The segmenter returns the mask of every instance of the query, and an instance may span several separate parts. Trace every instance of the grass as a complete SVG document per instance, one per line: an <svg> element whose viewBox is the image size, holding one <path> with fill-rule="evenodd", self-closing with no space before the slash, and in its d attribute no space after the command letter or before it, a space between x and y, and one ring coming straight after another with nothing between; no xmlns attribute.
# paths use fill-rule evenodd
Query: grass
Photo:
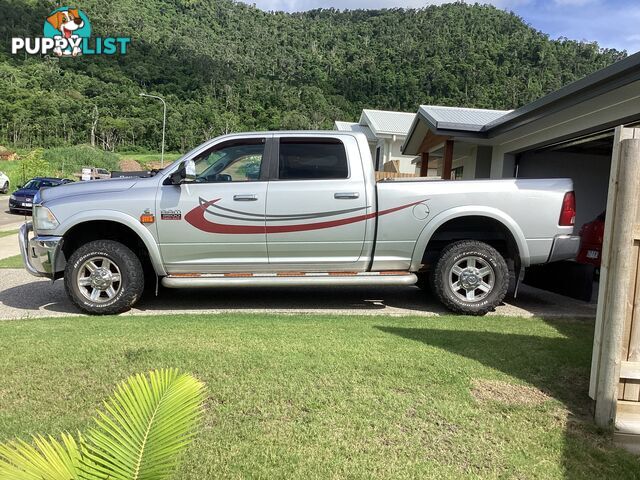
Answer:
<svg viewBox="0 0 640 480"><path fill-rule="evenodd" d="M573 321L544 321L539 319L444 317L435 318L389 317L222 315L178 315L145 317L88 317L0 322L2 378L0 385L0 441L37 432L75 431L86 427L95 409L117 383L130 374L173 365L206 381L209 391L204 424L175 477L179 479L230 478L451 478L639 478L640 468L635 457L612 447L608 436L591 425L587 391L593 323Z"/></svg>
<svg viewBox="0 0 640 480"><path fill-rule="evenodd" d="M22 260L21 255L16 255L8 258L0 259L0 269L15 268L23 268L24 266Z"/></svg>
<svg viewBox="0 0 640 480"><path fill-rule="evenodd" d="M0 231L0 238L6 237L12 235L16 235L18 234L18 230L12 230L8 231Z"/></svg>
<svg viewBox="0 0 640 480"><path fill-rule="evenodd" d="M160 152L152 153L121 152L119 154L121 160L132 160L136 161L145 169L158 166L161 160L161 156ZM167 166L181 156L182 156L182 153L164 153L164 165Z"/></svg>

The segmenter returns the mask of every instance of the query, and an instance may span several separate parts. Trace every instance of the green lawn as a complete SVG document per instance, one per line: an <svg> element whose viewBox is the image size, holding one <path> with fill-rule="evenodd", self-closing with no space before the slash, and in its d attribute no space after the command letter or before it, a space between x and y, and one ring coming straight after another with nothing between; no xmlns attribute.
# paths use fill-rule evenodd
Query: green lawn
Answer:
<svg viewBox="0 0 640 480"><path fill-rule="evenodd" d="M11 230L9 231L0 231L0 238L12 235L16 235L18 234L18 230Z"/></svg>
<svg viewBox="0 0 640 480"><path fill-rule="evenodd" d="M10 257L4 259L0 259L0 269L7 268L23 268L23 264L22 260L21 255L18 255Z"/></svg>
<svg viewBox="0 0 640 480"><path fill-rule="evenodd" d="M590 422L587 391L593 323L580 321L545 321L538 319L446 317L433 318L389 317L223 315L75 318L0 322L2 380L0 384L0 440L33 433L84 430L99 402L109 395L114 385L132 373L173 366L194 374L206 382L209 391L204 424L175 478L179 479L248 478L390 478L507 478L628 479L640 477L640 465L634 457L612 447L608 436L597 431Z"/></svg>
<svg viewBox="0 0 640 480"><path fill-rule="evenodd" d="M136 161L144 168L150 168L161 162L161 156L160 152L152 153L119 152L118 154L121 160L132 160ZM182 153L164 153L164 165L167 166L181 156L182 156Z"/></svg>

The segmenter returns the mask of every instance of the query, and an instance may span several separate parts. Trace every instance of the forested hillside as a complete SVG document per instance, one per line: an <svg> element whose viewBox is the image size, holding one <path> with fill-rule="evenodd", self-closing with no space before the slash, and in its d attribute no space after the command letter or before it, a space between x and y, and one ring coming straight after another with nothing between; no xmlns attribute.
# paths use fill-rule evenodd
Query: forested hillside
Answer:
<svg viewBox="0 0 640 480"><path fill-rule="evenodd" d="M459 3L408 11L404 9L355 11L320 10L297 14L269 13L229 0L84 0L76 5L87 13L92 22L93 36L132 36L129 54L119 57L43 58L10 55L11 36L41 36L44 18L59 3L48 0L0 0L0 41L4 47L0 55L0 144L15 148L90 143L93 131L96 144L108 149L158 148L160 141L161 103L138 97L140 91L163 95L168 101L168 150L183 150L218 134L233 131L259 129L330 128L335 119L356 120L362 107L414 111L422 103L493 108L514 108L624 57L623 53L573 41L555 41L526 25L520 18L490 6L471 6Z"/></svg>

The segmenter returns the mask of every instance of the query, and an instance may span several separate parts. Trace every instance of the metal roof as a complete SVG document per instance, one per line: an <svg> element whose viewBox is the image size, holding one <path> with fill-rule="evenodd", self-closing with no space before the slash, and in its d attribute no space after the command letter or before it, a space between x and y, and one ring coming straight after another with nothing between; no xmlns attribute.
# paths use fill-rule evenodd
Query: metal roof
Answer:
<svg viewBox="0 0 640 480"><path fill-rule="evenodd" d="M357 132L364 133L368 141L375 142L377 139L369 127L365 125L361 125L358 123L338 121L334 121L334 129L338 131L353 132Z"/></svg>
<svg viewBox="0 0 640 480"><path fill-rule="evenodd" d="M417 115L424 117L436 130L445 129L449 129L462 130L472 132L478 132L482 130L485 125L502 117L511 112L510 110L493 110L443 106L421 105Z"/></svg>
<svg viewBox="0 0 640 480"><path fill-rule="evenodd" d="M376 136L381 135L390 135L405 136L407 135L417 114L412 113L389 111L363 109L359 124L362 125L368 125L371 130Z"/></svg>

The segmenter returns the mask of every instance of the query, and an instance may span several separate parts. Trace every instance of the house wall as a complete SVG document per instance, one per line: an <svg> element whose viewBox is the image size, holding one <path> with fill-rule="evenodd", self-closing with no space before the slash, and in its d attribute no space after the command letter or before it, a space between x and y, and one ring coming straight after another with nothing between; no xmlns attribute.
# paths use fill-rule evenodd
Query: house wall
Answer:
<svg viewBox="0 0 640 480"><path fill-rule="evenodd" d="M416 173L416 165L411 162L417 157L402 155L401 147L406 137L396 137L395 142L392 137L379 140L378 145L383 145L383 157L384 163L395 160L399 161L400 173L407 173L412 174Z"/></svg>
<svg viewBox="0 0 640 480"><path fill-rule="evenodd" d="M574 190L576 194L576 233L582 225L595 219L606 207L611 160L610 156L545 151L547 152L526 152L518 157L518 178L572 178L574 183Z"/></svg>

